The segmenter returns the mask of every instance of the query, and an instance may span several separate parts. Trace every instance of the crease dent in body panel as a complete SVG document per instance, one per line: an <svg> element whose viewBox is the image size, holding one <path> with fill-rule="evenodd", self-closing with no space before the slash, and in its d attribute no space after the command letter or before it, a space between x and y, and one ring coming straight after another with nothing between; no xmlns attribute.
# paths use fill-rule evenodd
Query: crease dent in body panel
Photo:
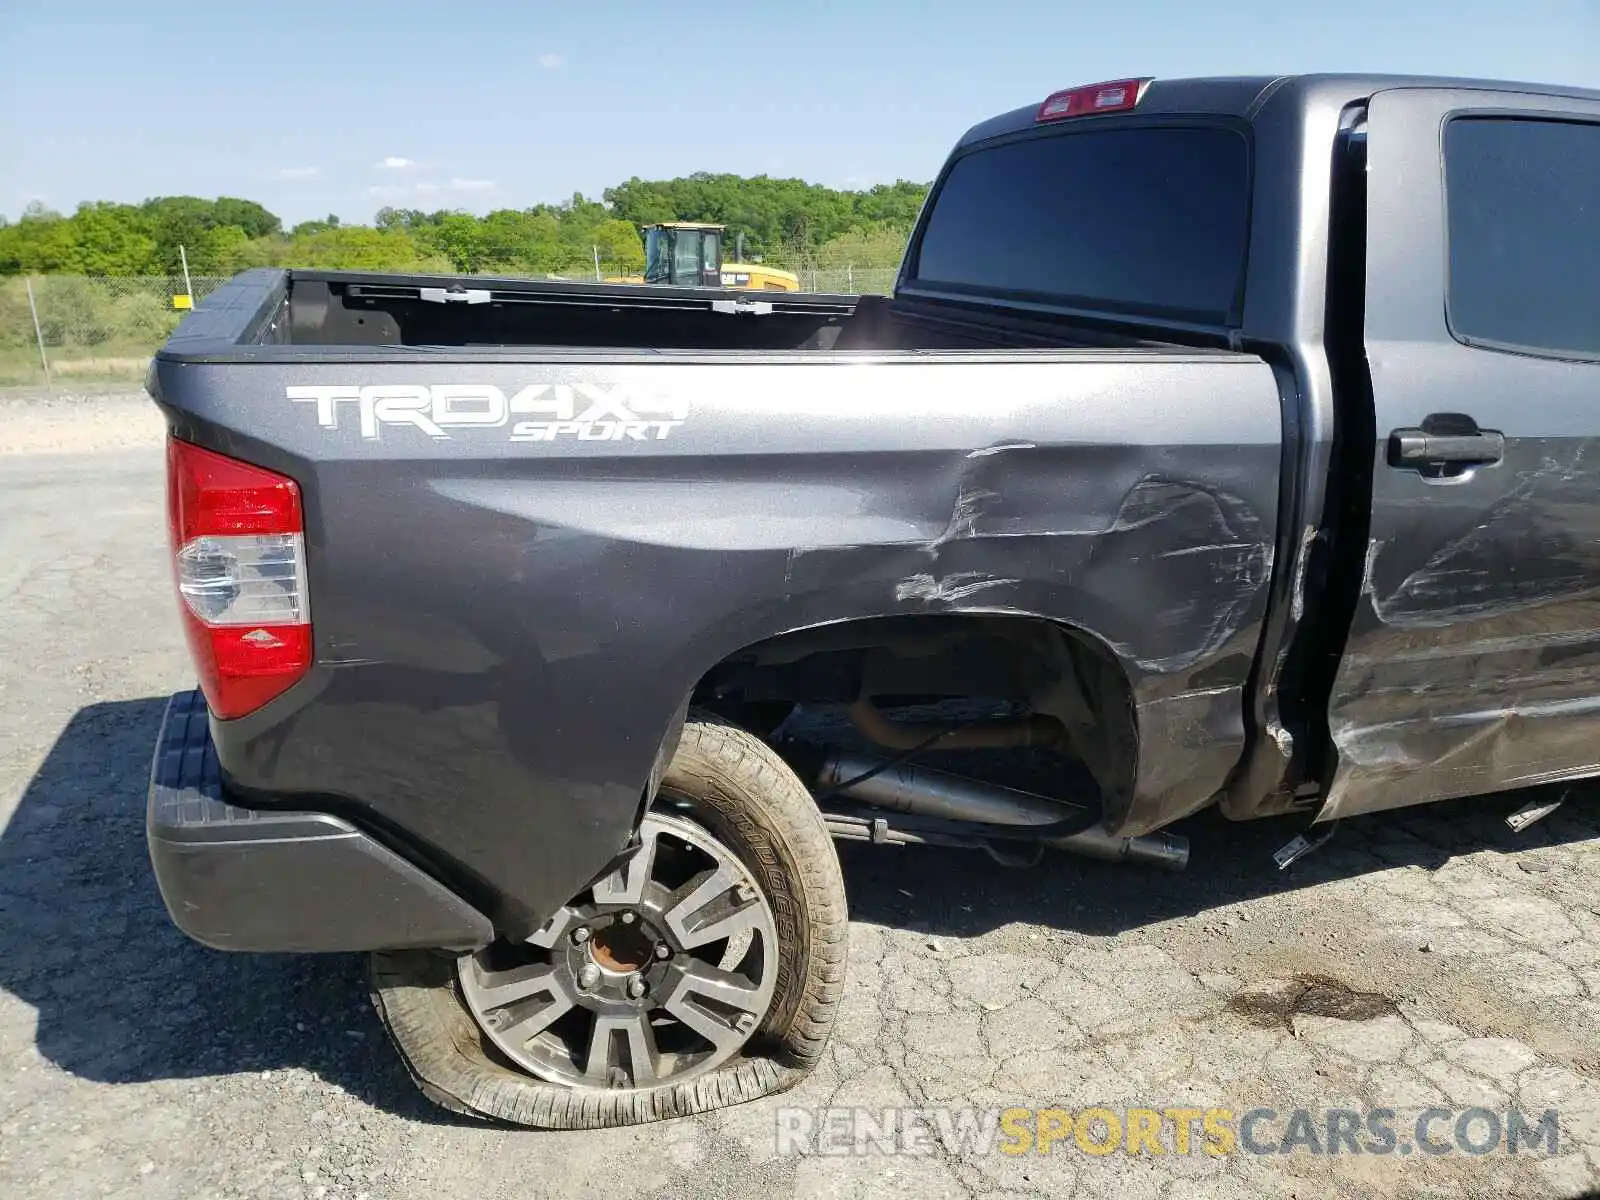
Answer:
<svg viewBox="0 0 1600 1200"><path fill-rule="evenodd" d="M992 445L971 450L965 457L969 460L978 459L1015 450L1029 450L1037 448L1034 442L1020 441L1014 442L1000 442Z"/></svg>
<svg viewBox="0 0 1600 1200"><path fill-rule="evenodd" d="M1169 674L1186 669L1218 652L1243 626L1270 574L1275 551L1257 516L1242 498L1205 484L1153 474L1144 475L1124 497L1113 522L1098 539L1081 573L1085 587L1108 597L1147 597L1158 591L1160 606L1150 622L1150 642L1140 647L1120 645L1115 648L1149 674Z"/></svg>
<svg viewBox="0 0 1600 1200"><path fill-rule="evenodd" d="M792 594L794 570L796 561L802 552L799 547L792 547L786 552L783 581L783 592L785 599L791 598Z"/></svg>
<svg viewBox="0 0 1600 1200"><path fill-rule="evenodd" d="M928 553L936 555L939 548L952 541L978 536L975 531L976 524L986 505L1000 498L1000 494L994 490L971 486L964 474L953 505L947 526L940 535L928 544Z"/></svg>
<svg viewBox="0 0 1600 1200"><path fill-rule="evenodd" d="M1206 484L1146 472L1126 491L1109 523L1102 515L1093 528L1061 529L1063 513L1046 499L1035 505L1007 492L1005 453L1024 446L983 447L983 454L968 453L956 467L955 493L945 529L923 548L935 562L956 544L1027 537L1062 539L1062 563L1074 557L1066 548L1075 541L1086 556L1071 572L1072 586L1104 600L1143 609L1158 604L1149 623L1149 640L1138 646L1113 643L1118 653L1148 673L1169 674L1186 669L1220 651L1244 626L1270 575L1274 547L1258 516L1244 499ZM894 584L895 600L951 605L1026 581L973 568L971 556L963 554L959 569L946 574L926 569L908 573Z"/></svg>
<svg viewBox="0 0 1600 1200"><path fill-rule="evenodd" d="M963 571L941 578L925 573L910 576L895 586L895 598L900 601L913 600L954 603L989 589L1015 586L1020 582L1016 579L992 577L977 571Z"/></svg>
<svg viewBox="0 0 1600 1200"><path fill-rule="evenodd" d="M953 542L978 538L977 522L988 507L1001 500L1001 493L994 487L979 486L972 477L978 471L999 465L999 457L1010 451L1035 449L1033 442L996 443L967 452L957 465L957 485L948 520L943 530L922 548L928 557L937 561L942 548ZM941 577L930 571L913 573L895 584L894 597L897 602L955 603L987 589L1017 585L1018 580L987 575L982 571L964 570Z"/></svg>
<svg viewBox="0 0 1600 1200"><path fill-rule="evenodd" d="M1424 714L1360 726L1348 721L1337 721L1333 727L1341 753L1357 766L1411 770L1424 766L1447 766L1458 760L1469 761L1481 758L1480 747L1492 745L1487 761L1494 764L1504 757L1501 751L1518 741L1522 731L1532 723L1547 719L1577 716L1600 711L1600 696L1580 696L1563 700L1530 702L1514 697L1506 705L1440 718ZM1409 734L1422 741L1434 728L1472 728L1473 732L1466 740L1449 742L1447 752L1429 755L1408 745L1405 737ZM1543 778L1538 773L1519 776L1497 776L1500 783L1529 784ZM1550 775L1569 778L1574 772L1565 769Z"/></svg>
<svg viewBox="0 0 1600 1200"><path fill-rule="evenodd" d="M1380 621L1395 628L1416 629L1451 626L1464 619L1512 613L1556 601L1570 601L1600 593L1588 564L1593 552L1579 542L1564 520L1540 518L1565 509L1581 512L1590 507L1593 487L1600 481L1593 472L1586 476L1582 443L1564 461L1547 454L1536 467L1520 471L1516 481L1470 528L1445 542L1391 588L1379 586L1384 550L1399 543L1369 540L1362 587ZM1505 561L1504 550L1515 545L1521 563L1535 565L1536 570L1519 572Z"/></svg>
<svg viewBox="0 0 1600 1200"><path fill-rule="evenodd" d="M1290 594L1290 608L1292 620L1298 623L1304 617L1306 582L1313 546L1322 538L1317 526L1307 524L1302 530L1299 548L1295 558L1295 572Z"/></svg>

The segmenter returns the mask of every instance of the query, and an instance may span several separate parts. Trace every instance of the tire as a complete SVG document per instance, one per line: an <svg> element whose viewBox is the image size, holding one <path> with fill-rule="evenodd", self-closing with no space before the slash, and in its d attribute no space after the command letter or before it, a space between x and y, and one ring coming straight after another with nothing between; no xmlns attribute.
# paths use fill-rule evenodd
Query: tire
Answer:
<svg viewBox="0 0 1600 1200"><path fill-rule="evenodd" d="M513 1065L489 1039L464 1001L455 956L439 951L377 951L370 961L374 1005L419 1086L430 1099L452 1111L524 1126L558 1129L617 1127L702 1112L779 1093L802 1080L821 1057L843 993L848 929L847 903L835 848L808 790L783 761L756 737L707 713L692 712L654 804L687 815L742 862L769 904L777 933L776 984L765 1016L736 1057L704 1075L642 1087L574 1087L534 1077Z"/></svg>

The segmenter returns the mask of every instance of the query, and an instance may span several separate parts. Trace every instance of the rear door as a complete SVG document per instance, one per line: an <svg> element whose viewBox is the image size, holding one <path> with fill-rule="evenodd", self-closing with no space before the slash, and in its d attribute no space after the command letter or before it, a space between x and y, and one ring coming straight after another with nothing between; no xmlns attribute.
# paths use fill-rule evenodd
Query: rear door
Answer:
<svg viewBox="0 0 1600 1200"><path fill-rule="evenodd" d="M1320 818L1600 773L1600 345L1600 103L1536 95L1467 90L1399 89L1374 95L1368 113L1368 234L1365 339L1377 439L1363 588L1330 703L1330 726L1339 761Z"/></svg>

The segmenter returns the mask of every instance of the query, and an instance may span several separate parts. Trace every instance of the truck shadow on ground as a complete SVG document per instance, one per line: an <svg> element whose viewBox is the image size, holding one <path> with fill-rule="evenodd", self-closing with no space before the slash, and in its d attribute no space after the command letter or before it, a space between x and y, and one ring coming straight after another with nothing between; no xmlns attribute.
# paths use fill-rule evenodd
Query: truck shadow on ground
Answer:
<svg viewBox="0 0 1600 1200"><path fill-rule="evenodd" d="M167 698L152 698L87 706L74 716L31 781L0 841L0 987L37 1009L36 1048L54 1066L95 1083L133 1083L296 1068L307 1070L382 1109L433 1123L468 1123L428 1102L412 1084L372 1010L366 990L364 957L358 955L263 956L212 951L188 940L171 925L157 890L143 839L149 761Z"/></svg>
<svg viewBox="0 0 1600 1200"><path fill-rule="evenodd" d="M36 1048L53 1065L83 1079L116 1084L298 1068L315 1074L382 1109L431 1123L466 1121L429 1104L413 1086L369 1006L362 956L257 956L215 952L186 940L169 922L151 874L143 836L147 766L166 701L165 697L86 706L68 724L30 784L0 839L0 987L37 1010ZM1600 835L1588 798L1575 798L1563 811L1519 838L1502 825L1517 800L1502 797L1350 821L1335 842L1287 873L1278 873L1269 855L1299 828L1295 821L1236 825L1206 816L1187 822L1194 860L1184 875L1110 865L1053 853L1033 869L1004 868L976 851L841 846L853 917L964 937L1017 921L1106 935L1267 894L1398 865L1440 866L1452 857L1480 850L1518 850Z"/></svg>
<svg viewBox="0 0 1600 1200"><path fill-rule="evenodd" d="M1005 867L976 850L841 844L840 851L854 918L956 936L974 936L1014 922L1032 923L1102 937L1248 900L1407 865L1435 871L1457 857L1479 852L1508 854L1600 838L1600 806L1594 784L1550 787L1393 810L1340 822L1329 842L1281 872L1272 854L1302 831L1309 833L1306 816L1231 823L1212 809L1172 826L1191 841L1190 864L1184 872L1101 862L1050 850L1033 867ZM1505 817L1532 799L1557 799L1565 790L1569 798L1559 811L1519 835L1506 826Z"/></svg>

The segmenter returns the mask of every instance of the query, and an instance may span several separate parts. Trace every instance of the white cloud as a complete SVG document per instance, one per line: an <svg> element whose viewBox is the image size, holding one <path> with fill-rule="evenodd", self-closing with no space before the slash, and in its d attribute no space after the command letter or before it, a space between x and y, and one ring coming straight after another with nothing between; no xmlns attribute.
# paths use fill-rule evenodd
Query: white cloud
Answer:
<svg viewBox="0 0 1600 1200"><path fill-rule="evenodd" d="M415 161L405 157L397 156L388 156L380 160L377 165L380 169L391 170L406 170L416 166Z"/></svg>
<svg viewBox="0 0 1600 1200"><path fill-rule="evenodd" d="M286 180L305 180L317 178L320 174L319 168L312 166L302 166L300 167L289 167L281 168L278 172L278 178Z"/></svg>
<svg viewBox="0 0 1600 1200"><path fill-rule="evenodd" d="M493 180L460 178L456 177L444 182L419 181L413 184L398 184L376 185L368 188L368 193L375 197L394 200L417 196L427 196L453 192L488 192L497 189Z"/></svg>
<svg viewBox="0 0 1600 1200"><path fill-rule="evenodd" d="M561 68L564 64L564 57L556 53L544 53L537 56L537 62L540 67L552 70Z"/></svg>

